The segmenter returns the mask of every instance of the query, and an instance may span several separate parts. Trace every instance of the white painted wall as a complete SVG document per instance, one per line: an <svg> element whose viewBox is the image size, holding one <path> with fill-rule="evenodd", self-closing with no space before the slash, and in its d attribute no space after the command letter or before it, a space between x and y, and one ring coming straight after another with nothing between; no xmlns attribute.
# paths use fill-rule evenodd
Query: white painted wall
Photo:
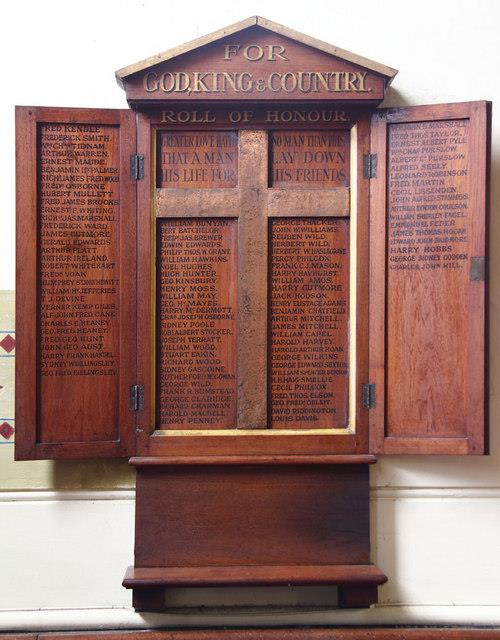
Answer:
<svg viewBox="0 0 500 640"><path fill-rule="evenodd" d="M130 609L130 597L119 585L125 568L132 561L133 527L132 477L122 463L12 463L12 444L0 445L0 629L114 627L135 627L160 625L258 624L433 623L500 624L500 385L500 226L497 216L500 200L500 127L494 104L491 237L491 455L487 458L397 457L381 459L372 473L374 561L389 575L390 583L381 590L381 605L369 611L353 612L252 613L199 615L140 616ZM197 1L176 4L162 0L44 0L22 0L3 4L0 46L2 65L0 172L0 290L14 289L14 104L60 106L126 107L123 91L114 83L113 70L255 13L401 70L385 102L390 106L486 99L500 104L498 33L500 5L496 0L421 0L417 2L358 0L342 3L315 0L295 5L289 0L243 2Z"/></svg>

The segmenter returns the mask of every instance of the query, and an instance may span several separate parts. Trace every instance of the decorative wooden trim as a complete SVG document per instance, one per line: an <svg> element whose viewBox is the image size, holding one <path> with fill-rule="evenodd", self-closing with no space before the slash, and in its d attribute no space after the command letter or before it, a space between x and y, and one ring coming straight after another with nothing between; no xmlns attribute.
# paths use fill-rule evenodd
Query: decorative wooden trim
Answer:
<svg viewBox="0 0 500 640"><path fill-rule="evenodd" d="M374 464L377 460L375 456L371 455L347 455L301 456L302 455L253 456L192 456L176 457L172 456L158 457L133 457L129 460L129 464L136 466L193 465L221 464L254 465L297 464Z"/></svg>
<svg viewBox="0 0 500 640"><path fill-rule="evenodd" d="M339 58L373 71L387 78L390 83L398 72L397 70L312 37L266 19L259 16L253 16L244 20L225 27L216 31L122 68L115 72L116 79L120 87L124 88L124 82L127 77L166 61L171 60L184 54L239 32L247 28L258 25L269 31L276 33Z"/></svg>
<svg viewBox="0 0 500 640"><path fill-rule="evenodd" d="M157 587L256 585L291 585L336 584L377 586L387 582L387 578L375 565L322 565L306 566L294 565L296 566L245 566L173 567L152 567L146 568L128 567L122 586L129 589Z"/></svg>

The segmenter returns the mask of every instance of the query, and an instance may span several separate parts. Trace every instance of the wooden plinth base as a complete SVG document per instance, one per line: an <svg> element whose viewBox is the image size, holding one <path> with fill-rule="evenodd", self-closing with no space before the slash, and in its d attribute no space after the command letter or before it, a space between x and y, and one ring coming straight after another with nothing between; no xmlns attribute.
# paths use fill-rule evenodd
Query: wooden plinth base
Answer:
<svg viewBox="0 0 500 640"><path fill-rule="evenodd" d="M164 588L169 587L258 586L301 585L338 585L338 604L343 607L367 607L377 601L377 586L386 582L386 576L370 563L369 534L368 468L366 461L349 464L289 464L271 465L267 460L261 464L257 460L251 464L201 463L137 465L135 566L128 570L123 585L134 590L134 607L140 610L159 610L165 607Z"/></svg>
<svg viewBox="0 0 500 640"><path fill-rule="evenodd" d="M244 566L220 567L162 567L142 568L128 567L122 586L134 590L134 608L139 609L145 605L151 610L154 602L154 609L162 609L165 605L163 589L169 587L258 586L266 586L335 585L339 586L339 605L346 608L363 607L369 606L377 601L377 587L387 581L386 576L373 565L321 565L317 566L262 566L258 567Z"/></svg>

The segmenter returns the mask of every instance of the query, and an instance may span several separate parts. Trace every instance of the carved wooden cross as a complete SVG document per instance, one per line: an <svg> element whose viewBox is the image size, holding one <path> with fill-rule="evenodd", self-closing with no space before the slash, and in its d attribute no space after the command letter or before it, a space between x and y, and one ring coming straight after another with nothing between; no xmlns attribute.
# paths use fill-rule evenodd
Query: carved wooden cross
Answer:
<svg viewBox="0 0 500 640"><path fill-rule="evenodd" d="M268 258L269 217L349 217L349 191L348 187L332 188L269 188L268 148L269 132L260 130L241 130L239 134L239 171L238 186L233 188L164 189L158 190L157 217L176 217L180 218L197 217L225 217L238 219L238 289L237 370L238 374L237 425L238 429L264 429L268 427Z"/></svg>

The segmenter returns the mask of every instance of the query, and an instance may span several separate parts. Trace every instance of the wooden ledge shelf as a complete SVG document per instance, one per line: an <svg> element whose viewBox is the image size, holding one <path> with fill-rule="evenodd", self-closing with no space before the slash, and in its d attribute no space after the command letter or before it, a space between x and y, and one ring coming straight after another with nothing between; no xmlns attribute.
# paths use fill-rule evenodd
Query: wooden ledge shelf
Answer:
<svg viewBox="0 0 500 640"><path fill-rule="evenodd" d="M133 590L134 607L138 610L162 610L165 606L165 596L163 589L170 587L274 586L283 586L338 585L338 603L340 607L348 608L367 607L377 602L377 587L387 581L387 578L375 565L363 565L252 566L211 567L156 567L144 568L128 567L122 586Z"/></svg>
<svg viewBox="0 0 500 640"><path fill-rule="evenodd" d="M122 586L126 588L157 587L165 587L255 585L316 585L320 584L381 585L387 581L387 577L375 565L328 565L280 566L275 566L187 567L158 567L144 568L128 567Z"/></svg>
<svg viewBox="0 0 500 640"><path fill-rule="evenodd" d="M308 464L315 465L319 464L328 465L374 464L377 460L376 456L369 454L346 454L338 455L333 454L329 455L252 455L188 456L167 456L131 457L128 463L134 466L156 466L193 465L278 465Z"/></svg>

